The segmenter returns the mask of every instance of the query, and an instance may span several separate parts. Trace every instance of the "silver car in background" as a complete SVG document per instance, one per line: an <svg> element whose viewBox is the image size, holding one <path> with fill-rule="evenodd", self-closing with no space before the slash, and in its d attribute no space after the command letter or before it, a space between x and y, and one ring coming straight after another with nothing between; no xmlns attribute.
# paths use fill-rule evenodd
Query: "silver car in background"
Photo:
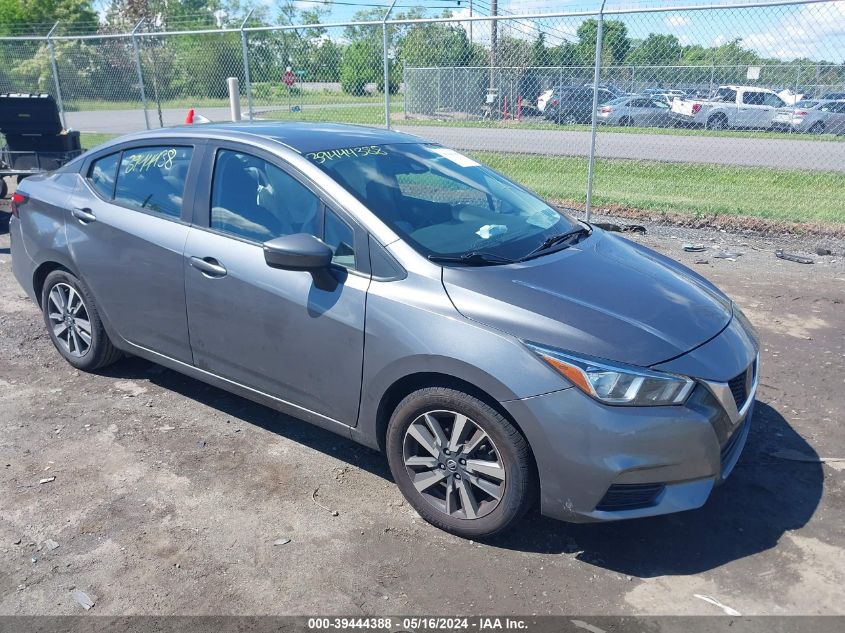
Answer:
<svg viewBox="0 0 845 633"><path fill-rule="evenodd" d="M597 108L597 119L599 123L621 126L667 126L671 125L670 107L666 99L656 96L625 96L610 101Z"/></svg>
<svg viewBox="0 0 845 633"><path fill-rule="evenodd" d="M398 487L421 516L436 526L471 539L509 529L539 498L542 514L571 521L602 521L651 516L701 507L735 466L749 433L758 381L758 343L753 328L735 304L701 275L662 255L579 220L467 156L410 135L352 125L259 122L152 130L116 139L47 174L25 179L14 196L10 226L12 267L17 280L41 309L47 332L59 353L78 370L97 371L129 353L246 397L384 452Z"/></svg>
<svg viewBox="0 0 845 633"><path fill-rule="evenodd" d="M845 135L845 100L821 100L803 100L791 106L778 109L773 119L773 128L803 133Z"/></svg>

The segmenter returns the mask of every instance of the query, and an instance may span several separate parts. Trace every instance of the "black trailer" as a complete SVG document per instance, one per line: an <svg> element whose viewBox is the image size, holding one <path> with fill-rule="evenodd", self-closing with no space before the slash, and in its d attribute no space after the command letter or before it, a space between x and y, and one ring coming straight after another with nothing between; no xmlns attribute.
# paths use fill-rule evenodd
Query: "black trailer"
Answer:
<svg viewBox="0 0 845 633"><path fill-rule="evenodd" d="M82 153L79 132L64 130L55 100L48 94L24 94L8 93L0 95L0 133L5 139L5 143L0 149L0 197L5 197L7 193L6 177L17 177L18 181L26 176L54 170Z"/></svg>

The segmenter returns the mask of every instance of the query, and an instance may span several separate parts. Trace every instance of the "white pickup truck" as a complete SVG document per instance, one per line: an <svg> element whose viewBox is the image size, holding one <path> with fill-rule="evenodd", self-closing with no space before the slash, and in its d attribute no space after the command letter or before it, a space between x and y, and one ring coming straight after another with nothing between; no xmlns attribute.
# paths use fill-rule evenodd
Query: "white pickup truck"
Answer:
<svg viewBox="0 0 845 633"><path fill-rule="evenodd" d="M671 106L671 116L675 122L686 126L699 125L711 129L744 128L770 128L777 110L785 106L785 102L774 91L764 88L730 85L721 86L707 99L673 99Z"/></svg>

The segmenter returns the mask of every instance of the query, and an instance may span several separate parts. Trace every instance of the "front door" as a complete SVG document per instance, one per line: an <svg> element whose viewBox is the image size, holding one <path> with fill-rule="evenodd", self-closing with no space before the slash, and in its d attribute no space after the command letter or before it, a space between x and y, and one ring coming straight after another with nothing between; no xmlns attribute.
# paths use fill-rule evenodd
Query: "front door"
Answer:
<svg viewBox="0 0 845 633"><path fill-rule="evenodd" d="M89 286L108 321L122 338L134 344L186 363L191 363L184 291L183 250L190 226L181 217L187 177L194 147L164 145L156 146L130 147L95 159L89 166L70 199L71 213L66 222L67 238L72 257L85 283Z"/></svg>
<svg viewBox="0 0 845 633"><path fill-rule="evenodd" d="M186 297L191 346L197 367L281 400L295 407L353 427L356 421L360 394L363 355L365 303L370 275L358 273L357 260L362 246L352 226L324 204L316 195L273 160L233 146L216 150L210 195L205 198L204 221L190 230L185 250ZM307 232L323 239L335 250L333 273L338 282L334 289L318 289L309 272L274 269L265 264L262 243L277 236Z"/></svg>

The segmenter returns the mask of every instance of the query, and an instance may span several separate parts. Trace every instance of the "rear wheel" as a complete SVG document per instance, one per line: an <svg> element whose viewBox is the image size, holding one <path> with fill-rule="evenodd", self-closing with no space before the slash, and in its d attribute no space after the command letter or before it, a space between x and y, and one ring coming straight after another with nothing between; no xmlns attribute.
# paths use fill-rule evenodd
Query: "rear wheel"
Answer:
<svg viewBox="0 0 845 633"><path fill-rule="evenodd" d="M628 127L633 126L633 119L630 117L626 116L621 118L619 124L624 127Z"/></svg>
<svg viewBox="0 0 845 633"><path fill-rule="evenodd" d="M0 177L0 199L1 199L6 197L8 192L8 188L7 184L5 180L6 179L1 176Z"/></svg>
<svg viewBox="0 0 845 633"><path fill-rule="evenodd" d="M48 275L43 286L41 301L43 316L51 340L62 356L73 366L90 372L113 363L121 357L121 352L113 346L102 324L96 305L87 288L77 277L64 270L55 270Z"/></svg>
<svg viewBox="0 0 845 633"><path fill-rule="evenodd" d="M535 488L529 447L524 437L507 419L489 405L470 395L453 389L437 387L422 389L407 396L395 410L388 426L386 445L388 459L393 476L404 496L425 520L444 530L466 538L488 537L506 530L530 508Z"/></svg>
<svg viewBox="0 0 845 633"><path fill-rule="evenodd" d="M727 119L724 115L720 115L711 116L707 121L707 128L714 130L722 130L727 129L728 125Z"/></svg>

